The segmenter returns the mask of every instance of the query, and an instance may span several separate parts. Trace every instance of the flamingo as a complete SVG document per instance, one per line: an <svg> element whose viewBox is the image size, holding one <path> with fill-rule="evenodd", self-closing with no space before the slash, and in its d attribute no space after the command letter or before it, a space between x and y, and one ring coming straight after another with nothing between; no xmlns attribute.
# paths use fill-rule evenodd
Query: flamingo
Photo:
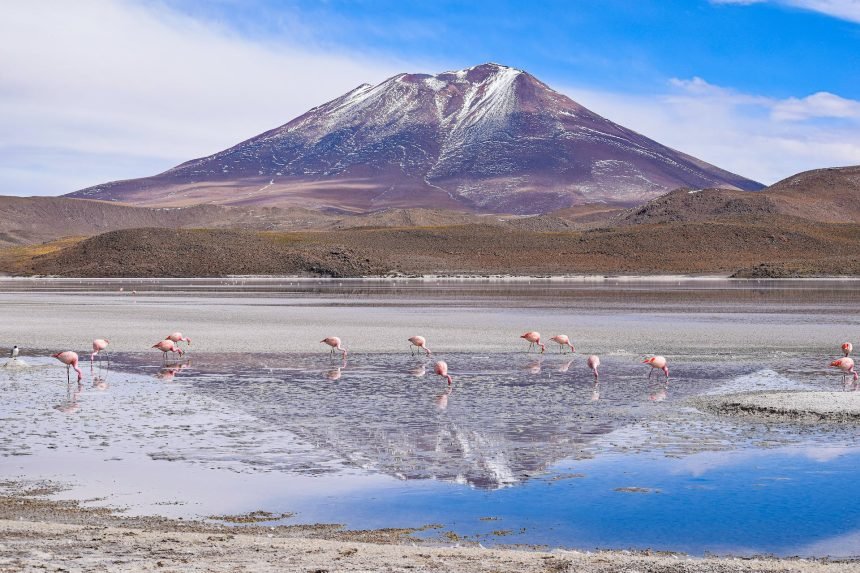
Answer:
<svg viewBox="0 0 860 573"><path fill-rule="evenodd" d="M853 350L853 346L851 342L845 341L841 346L841 348L843 352L845 357L848 357Z"/></svg>
<svg viewBox="0 0 860 573"><path fill-rule="evenodd" d="M599 373L598 369L600 365L600 358L596 355L590 355L587 360L587 365L592 371L596 381L599 377Z"/></svg>
<svg viewBox="0 0 860 573"><path fill-rule="evenodd" d="M530 351L536 345L540 346L542 354L545 350L545 345L540 342L541 337L539 332L533 331L528 331L519 337L531 342L528 351Z"/></svg>
<svg viewBox="0 0 860 573"><path fill-rule="evenodd" d="M165 339L165 340L160 341L151 347L159 350L163 352L163 359L166 360L167 353L170 352L178 353L180 358L182 357L183 351L175 345L173 341Z"/></svg>
<svg viewBox="0 0 860 573"><path fill-rule="evenodd" d="M177 344L182 341L185 341L190 347L191 343L191 339L187 337L183 336L182 332L175 332L168 335L164 340L169 340Z"/></svg>
<svg viewBox="0 0 860 573"><path fill-rule="evenodd" d="M657 369L661 370L665 373L666 381L669 377L669 371L666 358L662 356L654 356L644 360L643 363L649 365L652 369L649 373L649 380L654 370Z"/></svg>
<svg viewBox="0 0 860 573"><path fill-rule="evenodd" d="M337 350L342 352L342 356L345 357L347 356L347 350L341 346L341 342L340 338L336 337L326 337L319 342L324 343L331 347L331 351L330 354L333 355L334 351Z"/></svg>
<svg viewBox="0 0 860 573"><path fill-rule="evenodd" d="M452 377L448 373L448 366L446 362L442 361L438 361L435 365L434 370L437 375L447 378L448 385L452 385Z"/></svg>
<svg viewBox="0 0 860 573"><path fill-rule="evenodd" d="M79 358L77 353L70 351L65 351L51 355L55 358L67 366L67 382L70 382L70 370L73 369L77 372L77 382L81 381L83 377L82 370L78 367Z"/></svg>
<svg viewBox="0 0 860 573"><path fill-rule="evenodd" d="M424 337L416 335L409 338L408 340L410 343L410 351L412 352L412 347L416 347L420 350L423 349L429 357L432 353L426 346L426 340Z"/></svg>
<svg viewBox="0 0 860 573"><path fill-rule="evenodd" d="M829 366L839 368L843 373L843 385L848 374L853 374L853 381L857 382L859 376L854 367L855 365L853 359L848 357L844 357L834 361Z"/></svg>
<svg viewBox="0 0 860 573"><path fill-rule="evenodd" d="M559 346L560 351L564 352L564 347L566 346L570 348L571 352L575 352L575 349L568 336L563 334L558 335L554 336L549 340L556 342Z"/></svg>
<svg viewBox="0 0 860 573"><path fill-rule="evenodd" d="M92 343L93 352L91 354L91 364L97 354L98 355L101 351L106 349L109 344L109 340L105 339L94 339Z"/></svg>

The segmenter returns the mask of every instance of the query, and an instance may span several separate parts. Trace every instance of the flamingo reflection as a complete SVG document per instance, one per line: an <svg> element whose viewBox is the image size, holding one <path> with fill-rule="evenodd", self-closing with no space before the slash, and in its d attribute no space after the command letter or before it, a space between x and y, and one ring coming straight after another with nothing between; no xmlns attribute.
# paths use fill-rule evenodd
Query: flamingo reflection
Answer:
<svg viewBox="0 0 860 573"><path fill-rule="evenodd" d="M342 375L342 369L346 367L347 362L344 356L341 366L334 368L328 370L324 372L324 377L331 381L335 381L340 379Z"/></svg>
<svg viewBox="0 0 860 573"><path fill-rule="evenodd" d="M67 393L66 400L55 406L53 408L58 411L67 414L72 414L76 413L81 409L77 399L83 390L83 384L78 382L76 383L67 385Z"/></svg>
<svg viewBox="0 0 860 573"><path fill-rule="evenodd" d="M436 396L435 402L437 409L442 410L446 410L448 406L449 397L453 390L453 385L449 385L445 392Z"/></svg>
<svg viewBox="0 0 860 573"><path fill-rule="evenodd" d="M541 371L542 362L542 358L534 360L525 365L524 370L528 372L533 375L539 374Z"/></svg>
<svg viewBox="0 0 860 573"><path fill-rule="evenodd" d="M571 359L564 363L563 363L558 367L557 371L561 373L565 373L567 372L574 361L575 360Z"/></svg>
<svg viewBox="0 0 860 573"><path fill-rule="evenodd" d="M180 364L176 363L163 366L159 370L154 376L154 378L168 382L173 380L177 374L183 370L189 368L192 362L188 361Z"/></svg>
<svg viewBox="0 0 860 573"><path fill-rule="evenodd" d="M408 370L409 374L415 377L422 377L426 375L428 363L427 362L423 362L418 365Z"/></svg>

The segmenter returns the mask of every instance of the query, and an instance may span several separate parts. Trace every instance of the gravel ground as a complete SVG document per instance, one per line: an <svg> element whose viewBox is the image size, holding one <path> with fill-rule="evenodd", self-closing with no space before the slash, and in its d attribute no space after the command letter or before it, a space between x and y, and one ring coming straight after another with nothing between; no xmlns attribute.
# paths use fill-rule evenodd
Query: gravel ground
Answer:
<svg viewBox="0 0 860 573"><path fill-rule="evenodd" d="M408 538L409 531L342 532L335 526L250 527L232 528L214 524L165 520L161 518L120 518L104 510L81 509L71 502L50 502L26 496L0 496L0 572L41 571L120 571L175 571L194 572L291 571L327 572L342 571L394 571L521 572L709 572L807 572L836 573L860 571L860 562L761 558L692 558L679 554L619 551L586 552L557 550L550 552L508 548L444 547L416 544Z"/></svg>

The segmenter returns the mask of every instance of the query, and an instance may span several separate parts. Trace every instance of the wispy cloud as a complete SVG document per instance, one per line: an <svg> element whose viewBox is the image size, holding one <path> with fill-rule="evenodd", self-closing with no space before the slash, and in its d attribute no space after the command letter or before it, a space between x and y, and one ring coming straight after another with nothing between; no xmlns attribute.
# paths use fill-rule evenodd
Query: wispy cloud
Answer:
<svg viewBox="0 0 860 573"><path fill-rule="evenodd" d="M635 96L574 88L561 90L584 105L616 122L640 132L660 142L726 169L769 184L800 171L831 166L860 164L860 102L823 92L800 98L777 99L743 92L709 83L701 78L695 77L688 79L671 79L665 93L655 96Z"/></svg>
<svg viewBox="0 0 860 573"><path fill-rule="evenodd" d="M848 21L860 23L860 0L710 0L712 4L735 5L744 5L761 4L767 2L819 13Z"/></svg>

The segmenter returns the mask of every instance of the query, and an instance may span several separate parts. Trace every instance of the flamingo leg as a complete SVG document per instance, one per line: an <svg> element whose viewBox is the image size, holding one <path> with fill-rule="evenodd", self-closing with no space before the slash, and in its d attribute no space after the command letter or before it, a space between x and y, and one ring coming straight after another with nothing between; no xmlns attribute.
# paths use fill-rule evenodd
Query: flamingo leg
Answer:
<svg viewBox="0 0 860 573"><path fill-rule="evenodd" d="M649 372L648 379L650 380L653 373L653 368L651 368Z"/></svg>

